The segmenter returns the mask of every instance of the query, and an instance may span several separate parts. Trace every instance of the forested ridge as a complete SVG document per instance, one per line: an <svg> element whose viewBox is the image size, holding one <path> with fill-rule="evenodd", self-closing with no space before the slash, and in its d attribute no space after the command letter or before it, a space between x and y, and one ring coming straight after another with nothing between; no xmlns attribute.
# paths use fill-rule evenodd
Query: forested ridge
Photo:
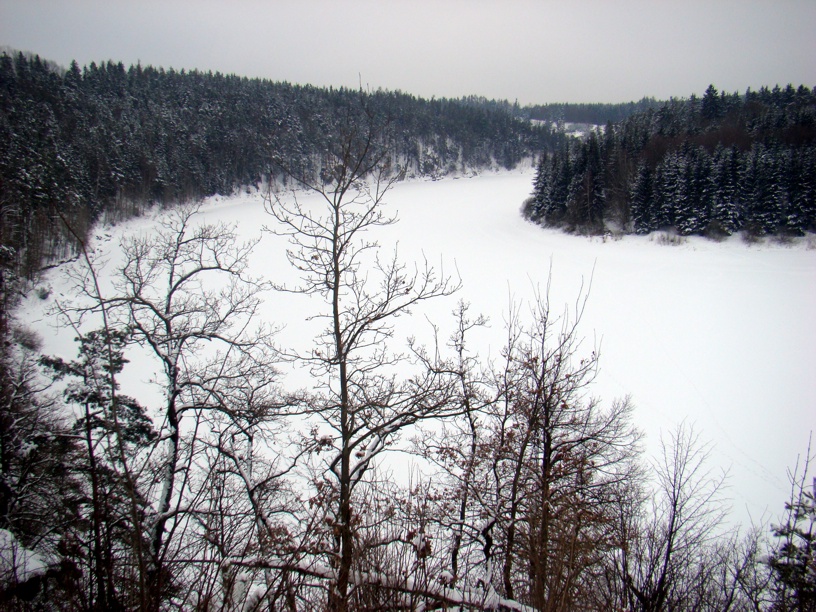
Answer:
<svg viewBox="0 0 816 612"><path fill-rule="evenodd" d="M151 202L171 203L224 193L276 177L276 162L285 161L288 167L318 175L324 167L326 149L351 105L362 95L370 111L387 120L390 127L379 136L390 143L393 169L410 175L435 176L494 167L511 168L538 150L551 148L560 138L550 127L536 125L515 116L511 106L478 98L426 100L398 92L321 88L220 74L178 71L109 61L80 68L75 62L65 71L37 56L3 53L0 57L0 195L2 218L0 237L24 276L35 274L40 265L73 253L75 245L60 215L80 234L101 215L127 216Z"/></svg>
<svg viewBox="0 0 816 612"><path fill-rule="evenodd" d="M594 125L604 125L609 122L621 121L632 115L649 109L660 107L664 103L652 98L644 98L636 102L616 103L561 103L539 104L527 106L523 110L525 116L538 121L574 123L580 123Z"/></svg>
<svg viewBox="0 0 816 612"><path fill-rule="evenodd" d="M533 221L581 232L597 233L609 230L643 233L659 230L674 230L682 235L726 236L742 230L753 236L770 234L797 235L816 229L816 94L805 86L748 90L744 95L721 93L711 84L702 98L674 99L657 108L651 108L593 132L585 139L562 144L559 150L540 155L531 199L524 211Z"/></svg>

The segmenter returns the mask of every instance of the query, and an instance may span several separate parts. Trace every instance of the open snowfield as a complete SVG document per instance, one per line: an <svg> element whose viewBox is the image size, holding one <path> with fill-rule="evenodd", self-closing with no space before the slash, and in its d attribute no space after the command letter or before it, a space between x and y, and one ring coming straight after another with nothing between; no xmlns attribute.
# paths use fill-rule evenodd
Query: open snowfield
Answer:
<svg viewBox="0 0 816 612"><path fill-rule="evenodd" d="M439 299L400 324L399 332L430 340L430 320L439 326L443 340L452 328L451 312L459 298L470 303L473 311L490 317L491 328L481 335L478 350L483 357L497 356L503 339L503 322L511 299L523 304L545 288L551 271L550 303L554 311L575 304L582 287L590 290L581 329L587 353L599 346L601 359L593 394L607 401L630 394L636 406L635 421L646 434L646 451L655 453L660 435L682 421L693 424L703 439L711 442L711 467L730 471L729 490L735 521L775 519L789 493L786 471L806 449L809 432L816 428L816 249L775 244L748 245L737 238L721 243L694 238L679 246L660 245L651 237L627 237L619 241L570 236L528 224L518 211L531 190L532 169L479 177L407 182L397 185L386 198L388 210L398 214L399 222L375 236L388 254L398 242L401 259L410 263L424 256L444 272L461 278L462 288L454 297ZM31 296L20 312L43 334L46 352L72 358L74 331L55 328L44 312L66 290L65 275L56 270L45 282L54 289L48 301ZM260 194L243 194L230 198L212 198L203 204L203 218L236 223L242 236L253 237L272 219L264 214ZM301 297L271 293L265 301L270 323L287 326L279 333L279 344L307 347L311 335L303 317L319 304ZM276 279L291 278L281 238L264 233L253 264L258 273ZM112 236L95 244L102 249L114 249L122 232L149 231L151 220L144 218L96 233ZM149 369L137 361L125 373L124 391L142 397Z"/></svg>

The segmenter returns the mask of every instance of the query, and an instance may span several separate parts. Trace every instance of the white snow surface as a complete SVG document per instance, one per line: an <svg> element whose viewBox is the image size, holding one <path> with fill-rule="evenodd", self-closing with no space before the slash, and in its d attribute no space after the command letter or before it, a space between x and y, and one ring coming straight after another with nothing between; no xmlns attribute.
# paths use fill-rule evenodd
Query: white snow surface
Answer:
<svg viewBox="0 0 816 612"><path fill-rule="evenodd" d="M0 588L25 582L30 579L46 572L48 564L43 556L22 546L12 532L5 529L0 529Z"/></svg>
<svg viewBox="0 0 816 612"><path fill-rule="evenodd" d="M373 234L388 255L397 244L402 261L413 262L425 257L438 269L461 278L462 289L452 297L432 301L400 321L397 333L430 341L431 321L439 326L442 341L453 331L451 312L459 299L471 303L471 313L488 315L491 324L472 349L484 358L498 356L504 336L504 321L511 300L524 304L546 288L551 269L550 303L554 311L573 306L582 288L589 288L589 298L580 329L587 355L595 346L600 348L600 369L592 394L606 402L630 394L635 405L635 423L646 433L646 454L655 455L661 435L685 420L711 443L710 467L727 472L735 522L776 519L790 493L786 472L807 449L808 437L816 424L816 251L804 241L790 246L770 241L750 245L735 237L721 243L695 237L678 246L661 245L654 237L627 236L619 240L581 237L535 226L522 218L518 210L531 191L533 172L529 168L516 171L431 181L414 180L396 185L386 198L386 211L398 214L399 222ZM265 304L268 322L287 326L278 335L278 344L308 349L316 324L303 319L321 304L292 294L269 294ZM264 213L261 194L254 192L204 201L201 218L235 223L242 237L253 238L274 221ZM73 330L52 326L53 318L44 313L55 297L66 293L65 275L56 270L46 280L54 296L44 301L31 296L21 309L21 315L44 336L44 352L74 358ZM254 256L253 270L277 281L295 278L284 257L285 239L265 233ZM110 253L111 266L115 265L117 238L132 231L149 231L155 218L145 217L111 228L100 228L95 246ZM150 377L150 365L137 358L124 370L123 390L145 401L145 383ZM309 204L315 196L300 194L300 202Z"/></svg>

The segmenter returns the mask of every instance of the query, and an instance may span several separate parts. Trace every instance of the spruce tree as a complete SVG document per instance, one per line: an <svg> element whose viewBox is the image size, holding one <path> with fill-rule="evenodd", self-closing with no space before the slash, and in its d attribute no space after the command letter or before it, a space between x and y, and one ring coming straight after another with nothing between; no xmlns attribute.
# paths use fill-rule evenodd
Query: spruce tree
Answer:
<svg viewBox="0 0 816 612"><path fill-rule="evenodd" d="M652 174L649 168L645 163L641 162L638 166L630 197L631 205L631 213L634 231L639 234L647 234L653 230L653 193Z"/></svg>
<svg viewBox="0 0 816 612"><path fill-rule="evenodd" d="M739 158L737 150L733 147L726 151L720 147L715 155L712 173L714 190L713 188L711 203L711 214L708 231L715 235L723 234L727 236L731 235L739 229L739 218L737 181L739 176Z"/></svg>

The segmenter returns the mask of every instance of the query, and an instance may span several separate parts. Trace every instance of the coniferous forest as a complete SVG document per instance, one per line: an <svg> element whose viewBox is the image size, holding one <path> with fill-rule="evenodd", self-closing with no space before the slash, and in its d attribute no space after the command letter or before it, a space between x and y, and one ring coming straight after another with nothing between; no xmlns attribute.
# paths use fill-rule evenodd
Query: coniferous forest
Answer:
<svg viewBox="0 0 816 612"><path fill-rule="evenodd" d="M749 90L744 95L719 93L712 84L702 97L677 100L635 114L592 133L584 140L562 143L560 150L540 156L531 200L526 205L526 215L536 222L580 232L599 233L610 230L643 234L658 230L673 230L682 235L729 236L740 230L754 236L777 234L797 236L816 229L816 94L805 86Z"/></svg>
<svg viewBox="0 0 816 612"><path fill-rule="evenodd" d="M525 116L535 120L556 123L560 122L596 125L604 125L610 122L618 122L636 113L642 112L652 108L658 108L663 103L653 98L644 98L637 102L632 102L615 104L591 103L557 103L527 106L523 110Z"/></svg>
<svg viewBox="0 0 816 612"><path fill-rule="evenodd" d="M324 168L324 152L351 108L364 96L368 109L387 119L390 127L380 135L391 147L394 172L433 177L494 167L511 168L537 151L551 148L561 137L550 128L517 118L512 107L473 97L462 100L426 100L398 92L325 89L218 74L168 70L106 62L80 68L75 62L65 71L36 56L3 54L0 58L0 191L2 202L0 237L23 274L31 277L42 264L72 254L75 244L59 217L67 219L79 234L101 216L126 218L148 204L184 201L233 190L276 178L278 164L317 175Z"/></svg>
<svg viewBox="0 0 816 612"><path fill-rule="evenodd" d="M726 479L709 465L708 447L693 426L682 423L661 439L659 456L646 460L630 397L604 403L590 394L600 358L578 333L588 298L583 292L562 314L551 310L546 292L526 308L513 304L503 323L503 346L486 360L472 347L488 320L460 300L447 338L434 322L431 335L394 346L395 320L423 304L455 294L461 282L425 261L406 263L377 245L377 230L394 222L382 207L387 191L406 175L429 177L513 165L541 153L529 217L579 231L676 229L682 233L728 234L736 232L801 234L814 227L814 93L803 87L704 96L648 107L578 141L528 120L534 110L480 98L426 101L403 93L323 89L222 75L107 63L61 70L35 56L0 55L0 520L0 610L143 611L451 610L816 611L816 502L808 479L812 449L789 475L791 495L777 522L740 528L727 522ZM260 185L268 232L288 243L285 254L258 277L249 264L260 239L242 242L234 225L200 219L196 199ZM77 338L73 357L48 355L14 308L42 267L73 258L60 270L73 294L55 301L63 329ZM295 346L279 346L273 321L259 321L263 297L286 294L305 299L305 319L321 328ZM114 263L85 239L93 223L126 219L154 203L167 207L147 233L122 236ZM151 362L152 404L122 392L134 354ZM421 463L429 476L400 483L383 459L392 451ZM298 187L314 198L307 203L277 188ZM622 105L590 111L624 115L639 108ZM304 388L290 388L292 371L307 378Z"/></svg>

